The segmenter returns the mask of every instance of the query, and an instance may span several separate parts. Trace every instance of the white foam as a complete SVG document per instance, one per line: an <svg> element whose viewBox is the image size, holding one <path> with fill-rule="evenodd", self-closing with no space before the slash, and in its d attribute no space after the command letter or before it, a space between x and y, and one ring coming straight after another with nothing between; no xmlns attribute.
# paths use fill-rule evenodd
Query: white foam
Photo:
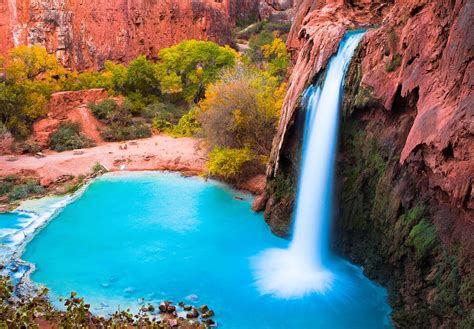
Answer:
<svg viewBox="0 0 474 329"><path fill-rule="evenodd" d="M255 275L255 279L259 292L263 295L271 295L278 298L287 299L293 299L300 298L314 293L323 294L327 292L331 289L334 278L333 273L323 268L317 268L301 261L301 258L294 254L291 249L268 249L253 259L252 264Z"/></svg>

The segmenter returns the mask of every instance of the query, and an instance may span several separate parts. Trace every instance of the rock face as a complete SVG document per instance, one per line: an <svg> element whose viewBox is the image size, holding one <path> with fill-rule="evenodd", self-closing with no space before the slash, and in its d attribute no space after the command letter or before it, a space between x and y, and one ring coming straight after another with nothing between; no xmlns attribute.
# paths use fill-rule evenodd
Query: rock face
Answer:
<svg viewBox="0 0 474 329"><path fill-rule="evenodd" d="M396 327L470 328L474 326L472 291L474 287L474 211L472 190L474 171L473 55L474 39L474 4L470 1L318 1L302 0L288 42L294 61L281 121L275 140L268 172L266 219L276 234L286 235L290 224L299 159L304 113L299 107L301 92L320 75L347 29L376 26L368 30L350 67L346 81L338 168L339 210L336 215L334 248L355 263L363 265L367 275L388 287L394 312L392 318Z"/></svg>
<svg viewBox="0 0 474 329"><path fill-rule="evenodd" d="M198 1L158 0L124 0L102 1L62 0L57 1L47 0L5 0L0 2L0 53L5 54L7 50L15 45L26 44L41 44L60 58L65 65L79 69L99 67L108 59L119 62L126 62L141 54L156 56L159 49L170 46L182 40L191 39L212 40L221 43L231 43L231 28L236 16L246 16L245 10L250 10L249 6L238 6L230 1L203 0Z"/></svg>
<svg viewBox="0 0 474 329"><path fill-rule="evenodd" d="M34 123L33 130L32 141L36 143L43 148L49 146L50 137L57 129L61 123L70 122L74 122L79 123L82 133L97 144L104 142L100 135L100 129L104 125L95 118L88 106L89 102L97 103L109 97L106 90L102 89L92 89L90 90L59 92L53 94L48 104L48 113L47 117Z"/></svg>
<svg viewBox="0 0 474 329"><path fill-rule="evenodd" d="M72 0L1 0L0 8L0 55L6 55L9 49L15 46L38 44L45 46L49 52L55 53L65 66L79 69L100 68L107 59L117 62L128 62L141 53L154 58L160 49L170 46L187 39L210 40L223 44L232 44L232 28L237 21L261 18L287 22L291 17L293 2L288 0L273 1L245 0L195 0L191 1L171 0L98 0L92 1Z"/></svg>

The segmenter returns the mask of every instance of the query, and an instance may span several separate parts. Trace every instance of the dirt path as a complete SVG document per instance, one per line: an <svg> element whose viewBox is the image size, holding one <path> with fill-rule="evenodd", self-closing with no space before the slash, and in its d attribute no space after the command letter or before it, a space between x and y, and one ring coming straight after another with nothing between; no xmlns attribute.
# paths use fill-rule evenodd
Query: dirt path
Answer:
<svg viewBox="0 0 474 329"><path fill-rule="evenodd" d="M134 142L110 143L87 149L59 153L46 150L44 159L22 154L16 161L8 161L9 156L0 156L0 177L13 174L40 176L43 185L63 175L72 175L76 176L89 173L94 165L98 162L111 171L126 170L132 171L145 170L169 170L185 172L193 174L204 172L207 158L206 150L200 148L200 140L191 138L175 138L160 135L146 139L138 140Z"/></svg>

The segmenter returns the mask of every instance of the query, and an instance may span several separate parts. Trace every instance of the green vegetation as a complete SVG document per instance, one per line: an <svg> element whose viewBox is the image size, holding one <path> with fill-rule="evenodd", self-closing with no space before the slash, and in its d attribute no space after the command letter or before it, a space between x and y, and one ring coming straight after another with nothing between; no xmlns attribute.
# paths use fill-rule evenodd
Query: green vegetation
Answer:
<svg viewBox="0 0 474 329"><path fill-rule="evenodd" d="M92 88L105 88L111 97L100 102L88 104L95 117L104 124L100 135L107 141L121 141L149 137L154 131L178 137L200 135L208 142L210 149L222 150L239 150L241 156L249 150L255 159L268 159L285 92L284 78L290 59L283 41L275 36L288 30L287 26L265 23L257 23L257 33L250 39L250 49L243 59L235 50L227 46L223 47L212 42L191 40L160 50L156 61L151 61L140 55L127 66L106 61L102 71L71 72L60 66L54 56L48 54L43 47L22 47L12 50L8 57L0 62L0 126L2 134L10 132L20 139L27 139L33 122L47 114L47 103L53 92L63 90L78 90ZM61 125L51 137L49 146L52 150L61 151L91 146L91 142L81 134L80 125L67 123ZM234 168L222 170L217 169L212 171L226 177L235 172ZM33 153L40 151L39 145L23 143ZM217 164L211 164L211 168L218 168ZM221 160L219 166L225 167Z"/></svg>
<svg viewBox="0 0 474 329"><path fill-rule="evenodd" d="M200 131L201 127L200 122L199 122L194 108L187 113L183 116L181 118L177 124L175 125L171 131L172 135L182 137L189 137L194 135Z"/></svg>
<svg viewBox="0 0 474 329"><path fill-rule="evenodd" d="M255 159L255 157L251 150L247 148L239 149L222 148L218 147L214 147L214 149L210 152L209 157L208 170L210 174L223 177L228 179L236 176L241 170L244 165L249 162Z"/></svg>
<svg viewBox="0 0 474 329"><path fill-rule="evenodd" d="M182 42L175 46L163 49L159 52L158 61L156 65L156 76L160 82L162 92L168 94L176 96L179 95L188 102L198 102L204 95L205 89L207 85L216 81L219 76L220 70L234 65L238 56L236 51L227 46L221 47L212 42L191 40Z"/></svg>
<svg viewBox="0 0 474 329"><path fill-rule="evenodd" d="M278 83L278 79L262 71L240 65L224 72L220 81L208 87L205 98L200 104L199 117L203 127L204 134L212 146L216 146L237 149L248 147L259 155L270 155L272 140L279 117L285 90L285 86Z"/></svg>
<svg viewBox="0 0 474 329"><path fill-rule="evenodd" d="M92 174L96 174L102 172L106 172L108 171L103 165L98 162L97 163L96 162L92 168Z"/></svg>
<svg viewBox="0 0 474 329"><path fill-rule="evenodd" d="M274 35L270 32L264 31L260 33L251 37L249 41L249 49L246 54L245 54L249 61L253 63L262 62L264 59L262 47L268 45L272 43L274 39Z"/></svg>
<svg viewBox="0 0 474 329"><path fill-rule="evenodd" d="M14 329L27 328L38 328L40 319L43 324L46 320L52 327L67 328L129 328L133 327L142 328L170 328L173 326L166 320L160 320L159 316L154 315L155 309L153 305L144 303L135 314L131 313L130 309L117 311L107 317L93 315L90 311L90 304L85 303L84 299L77 296L77 292L71 292L69 298L60 301L64 302L64 311L59 311L52 307L48 299L48 290L44 287L36 296L19 301L14 298L14 289L9 277L4 276L0 276L0 328L10 328ZM206 325L194 322L181 318L176 318L176 327L194 329L207 327Z"/></svg>
<svg viewBox="0 0 474 329"><path fill-rule="evenodd" d="M271 75L283 77L285 74L290 62L290 57L286 49L286 45L280 38L275 38L271 44L264 44L261 48L264 58L267 62L268 71Z"/></svg>
<svg viewBox="0 0 474 329"><path fill-rule="evenodd" d="M27 181L26 183L19 185L13 186L8 194L10 201L20 200L21 199L25 199L33 195L46 193L46 191L43 187L36 182L31 180L32 181Z"/></svg>
<svg viewBox="0 0 474 329"><path fill-rule="evenodd" d="M296 183L295 179L290 175L286 175L282 174L277 176L269 181L269 188L273 196L275 197L276 201L278 201L291 196L295 195L296 191Z"/></svg>
<svg viewBox="0 0 474 329"><path fill-rule="evenodd" d="M62 152L67 150L71 150L89 147L93 145L92 141L86 138L80 131L80 125L77 123L62 123L59 127L51 136L50 145L50 149L55 151Z"/></svg>
<svg viewBox="0 0 474 329"><path fill-rule="evenodd" d="M428 251L432 248L436 239L436 231L433 225L426 220L427 219L422 219L418 224L414 226L410 232L409 237L412 244L413 244L420 255L426 255Z"/></svg>
<svg viewBox="0 0 474 329"><path fill-rule="evenodd" d="M51 95L54 91L59 90L59 85L50 75L60 68L54 56L47 54L46 49L35 46L31 47L21 46L10 51L8 61L0 61L0 81L0 120L15 137L26 137L30 132L32 123L40 117L46 114L46 105ZM36 79L40 74L44 75L41 81Z"/></svg>
<svg viewBox="0 0 474 329"><path fill-rule="evenodd" d="M243 39L248 39L254 36L263 33L269 34L268 33L274 34L273 33L279 34L283 36L290 32L291 27L291 23L275 23L263 21L260 21L247 26L247 27L241 29L236 33L238 38ZM240 25L241 28L245 25Z"/></svg>

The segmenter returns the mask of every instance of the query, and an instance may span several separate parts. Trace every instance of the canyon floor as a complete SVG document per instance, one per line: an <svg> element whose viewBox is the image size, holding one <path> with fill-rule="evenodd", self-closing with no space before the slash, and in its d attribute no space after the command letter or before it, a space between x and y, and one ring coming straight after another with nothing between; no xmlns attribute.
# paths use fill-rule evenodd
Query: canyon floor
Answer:
<svg viewBox="0 0 474 329"><path fill-rule="evenodd" d="M39 158L32 155L0 156L0 176L13 175L28 175L41 177L41 184L46 186L51 182L66 174L75 176L88 174L96 163L100 163L110 171L126 170L130 171L151 170L166 170L179 171L189 174L198 174L206 171L207 150L201 147L201 140L191 138L175 138L162 135L158 135L150 138L127 142L107 143L91 148L64 152L44 151L44 157Z"/></svg>

